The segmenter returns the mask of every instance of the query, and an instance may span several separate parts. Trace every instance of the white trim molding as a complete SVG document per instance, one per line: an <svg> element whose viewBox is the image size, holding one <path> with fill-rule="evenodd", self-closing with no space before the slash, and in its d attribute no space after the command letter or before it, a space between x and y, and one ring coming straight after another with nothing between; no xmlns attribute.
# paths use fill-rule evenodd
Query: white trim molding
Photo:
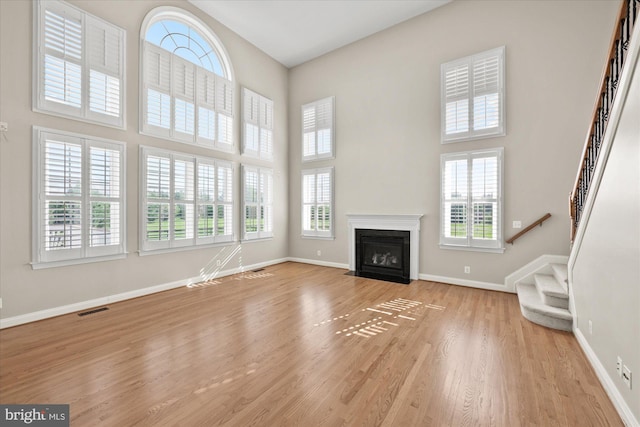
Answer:
<svg viewBox="0 0 640 427"><path fill-rule="evenodd" d="M594 370L598 378L621 418L626 427L640 427L640 422L635 417L632 411L615 385L611 378L593 350L590 346L587 340L581 330L574 326L574 334L579 344Z"/></svg>
<svg viewBox="0 0 640 427"><path fill-rule="evenodd" d="M541 256L505 277L505 283L506 291L514 293L516 292L516 284L520 282L527 283L533 283L533 276L546 266L554 263L561 264L567 264L568 260L568 256L556 255L541 255Z"/></svg>
<svg viewBox="0 0 640 427"><path fill-rule="evenodd" d="M507 292L511 292L503 284L486 282L464 279L442 276L427 274L420 274L419 277L420 280L435 282L452 285L462 286L480 289L496 291Z"/></svg>
<svg viewBox="0 0 640 427"><path fill-rule="evenodd" d="M118 302L182 287L190 287L195 284L240 273L289 261L289 258L281 258L245 266L236 267L224 270L220 269L216 269L205 275L202 274L198 276L161 284L117 294L102 297L66 305L6 318L0 319L0 329L7 328L41 320ZM227 259L223 259L223 265L226 264Z"/></svg>
<svg viewBox="0 0 640 427"><path fill-rule="evenodd" d="M394 215L374 214L347 214L348 230L348 241L349 271L355 271L355 229L362 229L393 230L410 231L410 278L413 280L419 280L419 255L420 233L420 220L423 214L398 214Z"/></svg>

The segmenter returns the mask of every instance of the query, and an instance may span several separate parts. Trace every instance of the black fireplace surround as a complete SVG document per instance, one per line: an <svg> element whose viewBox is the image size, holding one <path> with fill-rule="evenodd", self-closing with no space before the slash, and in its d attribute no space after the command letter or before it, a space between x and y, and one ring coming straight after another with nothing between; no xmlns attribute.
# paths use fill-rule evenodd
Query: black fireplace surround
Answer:
<svg viewBox="0 0 640 427"><path fill-rule="evenodd" d="M410 273L410 231L392 230L355 229L355 275L358 276L407 284L411 282Z"/></svg>

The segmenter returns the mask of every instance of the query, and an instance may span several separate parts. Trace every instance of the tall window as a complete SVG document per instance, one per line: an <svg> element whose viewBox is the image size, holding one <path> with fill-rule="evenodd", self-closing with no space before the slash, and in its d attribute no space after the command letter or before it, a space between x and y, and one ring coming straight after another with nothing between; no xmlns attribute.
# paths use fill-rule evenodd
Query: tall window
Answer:
<svg viewBox="0 0 640 427"><path fill-rule="evenodd" d="M264 238L268 238L273 236L273 171L269 169L255 167L243 165L242 169L243 173L243 198L244 202L243 211L243 239L248 240Z"/></svg>
<svg viewBox="0 0 640 427"><path fill-rule="evenodd" d="M334 158L335 149L334 111L335 97L329 97L302 106L302 161L330 158Z"/></svg>
<svg viewBox="0 0 640 427"><path fill-rule="evenodd" d="M151 12L143 24L141 66L143 81L141 88L141 132L148 134L178 141L229 151L233 151L233 119L234 93L231 67L222 45L208 27L195 17L177 8L161 7Z"/></svg>
<svg viewBox="0 0 640 427"><path fill-rule="evenodd" d="M320 237L331 238L334 236L333 231L333 191L334 171L333 167L326 168L305 170L302 171L302 235L309 237Z"/></svg>
<svg viewBox="0 0 640 427"><path fill-rule="evenodd" d="M54 0L44 0L33 3L36 10L35 41L34 45L37 55L34 90L34 109L38 111L80 119L121 128L125 128L124 111L124 60L125 30L100 19L62 1Z"/></svg>
<svg viewBox="0 0 640 427"><path fill-rule="evenodd" d="M273 112L274 108L273 101L246 88L243 88L243 133L242 138L243 144L243 154L268 160L273 160Z"/></svg>
<svg viewBox="0 0 640 427"><path fill-rule="evenodd" d="M440 244L444 246L462 247L503 251L502 220L502 191L503 148L491 150L445 154L441 155L441 227Z"/></svg>
<svg viewBox="0 0 640 427"><path fill-rule="evenodd" d="M505 46L447 63L441 66L441 130L443 143L460 141L479 138L505 135L505 116L504 109L505 87Z"/></svg>
<svg viewBox="0 0 640 427"><path fill-rule="evenodd" d="M142 200L141 211L141 251L159 250L233 241L233 163L202 157L198 157L182 153L161 150L148 147L141 147L141 189Z"/></svg>
<svg viewBox="0 0 640 427"><path fill-rule="evenodd" d="M34 151L34 183L33 268L70 264L123 256L125 252L125 206L124 159L125 147L123 143L59 131L35 127L33 131Z"/></svg>

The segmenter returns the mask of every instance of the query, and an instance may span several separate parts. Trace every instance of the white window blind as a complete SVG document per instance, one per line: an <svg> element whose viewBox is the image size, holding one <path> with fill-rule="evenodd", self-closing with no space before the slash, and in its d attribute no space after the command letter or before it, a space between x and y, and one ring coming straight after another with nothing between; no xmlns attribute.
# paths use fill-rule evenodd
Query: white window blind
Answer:
<svg viewBox="0 0 640 427"><path fill-rule="evenodd" d="M243 154L268 160L273 160L273 118L274 106L273 101L246 88L243 88L243 132L242 136L243 146Z"/></svg>
<svg viewBox="0 0 640 427"><path fill-rule="evenodd" d="M334 113L335 97L329 97L302 106L302 159L305 161L334 157L335 145Z"/></svg>
<svg viewBox="0 0 640 427"><path fill-rule="evenodd" d="M124 128L124 59L125 31L62 1L54 0L45 0L34 3L37 7L35 44L37 51L37 60L35 77L34 110Z"/></svg>
<svg viewBox="0 0 640 427"><path fill-rule="evenodd" d="M471 139L505 135L505 116L504 109L505 87L505 46L494 49L441 65L441 113L442 117L441 130L443 143L461 141Z"/></svg>
<svg viewBox="0 0 640 427"><path fill-rule="evenodd" d="M302 235L309 237L319 237L332 238L334 229L333 224L333 192L334 168L327 168L304 170L302 172Z"/></svg>
<svg viewBox="0 0 640 427"><path fill-rule="evenodd" d="M124 144L71 133L34 127L34 228L33 267L63 265L121 255L125 254L124 228L125 224L124 207Z"/></svg>
<svg viewBox="0 0 640 427"><path fill-rule="evenodd" d="M481 151L443 154L441 158L441 232L440 241L441 245L486 249L503 250L502 221L502 186L503 148Z"/></svg>
<svg viewBox="0 0 640 427"><path fill-rule="evenodd" d="M259 168L251 166L242 165L243 183L243 239L248 240L264 238L268 238L273 236L273 173L272 169Z"/></svg>
<svg viewBox="0 0 640 427"><path fill-rule="evenodd" d="M142 132L148 134L182 142L190 143L227 151L233 151L233 111L234 95L233 82L149 42L145 41L143 45L143 59L142 63L144 79L142 90L143 109L142 116Z"/></svg>
<svg viewBox="0 0 640 427"><path fill-rule="evenodd" d="M230 162L141 146L141 210L145 213L141 217L141 251L151 251L161 249L169 249L232 241L233 237L233 166Z"/></svg>

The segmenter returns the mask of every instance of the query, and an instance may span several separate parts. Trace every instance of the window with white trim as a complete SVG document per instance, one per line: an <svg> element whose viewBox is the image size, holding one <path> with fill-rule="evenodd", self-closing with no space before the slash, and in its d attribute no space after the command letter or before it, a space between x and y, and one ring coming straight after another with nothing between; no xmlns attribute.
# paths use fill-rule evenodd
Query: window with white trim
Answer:
<svg viewBox="0 0 640 427"><path fill-rule="evenodd" d="M302 160L306 161L330 158L334 158L335 146L334 111L335 101L335 97L329 97L302 106Z"/></svg>
<svg viewBox="0 0 640 427"><path fill-rule="evenodd" d="M231 162L142 146L140 150L141 167L140 187L141 201L141 248L142 252L162 249L169 249L233 241L234 184L233 179L233 166Z"/></svg>
<svg viewBox="0 0 640 427"><path fill-rule="evenodd" d="M34 87L34 110L43 112L121 128L125 128L124 102L125 38L125 30L85 12L80 9L60 0L42 0L34 3L36 20L34 42L36 53L36 67Z"/></svg>
<svg viewBox="0 0 640 427"><path fill-rule="evenodd" d="M248 240L265 238L269 238L273 236L273 169L242 165L243 185L243 240Z"/></svg>
<svg viewBox="0 0 640 427"><path fill-rule="evenodd" d="M273 118L274 106L273 101L244 87L243 89L243 127L242 140L243 154L253 157L261 158L267 160L273 160Z"/></svg>
<svg viewBox="0 0 640 427"><path fill-rule="evenodd" d="M226 151L233 151L233 123L234 91L231 66L223 46L210 29L194 16L177 8L161 7L149 13L143 24L141 47L141 132L147 134L181 142L196 144Z"/></svg>
<svg viewBox="0 0 640 427"><path fill-rule="evenodd" d="M473 139L505 135L505 46L443 64L441 68L441 133L442 143L456 142Z"/></svg>
<svg viewBox="0 0 640 427"><path fill-rule="evenodd" d="M501 252L503 251L503 148L447 154L441 155L441 220L440 245L447 247L470 248Z"/></svg>
<svg viewBox="0 0 640 427"><path fill-rule="evenodd" d="M333 215L333 210L334 199L333 195L334 169L333 167L326 168L302 170L302 235L308 237L317 237L334 238Z"/></svg>
<svg viewBox="0 0 640 427"><path fill-rule="evenodd" d="M123 257L126 251L125 226L125 147L124 143L56 130L34 127L33 131L34 177L33 268L64 265Z"/></svg>

